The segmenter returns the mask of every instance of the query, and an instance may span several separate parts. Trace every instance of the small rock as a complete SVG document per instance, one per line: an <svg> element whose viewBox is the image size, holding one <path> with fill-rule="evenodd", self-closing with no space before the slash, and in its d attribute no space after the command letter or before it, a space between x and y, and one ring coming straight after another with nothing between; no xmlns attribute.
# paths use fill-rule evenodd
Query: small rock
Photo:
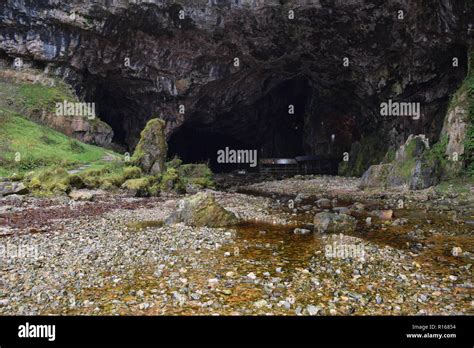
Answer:
<svg viewBox="0 0 474 348"><path fill-rule="evenodd" d="M341 214L345 214L349 215L350 214L350 210L346 207L334 207L333 210L334 211Z"/></svg>
<svg viewBox="0 0 474 348"><path fill-rule="evenodd" d="M306 308L307 311L309 315L313 316L318 314L318 313L321 309L320 307L312 305L308 305Z"/></svg>
<svg viewBox="0 0 474 348"><path fill-rule="evenodd" d="M376 217L381 220L388 220L392 219L393 215L393 210L375 210L371 212L370 211L370 215Z"/></svg>
<svg viewBox="0 0 474 348"><path fill-rule="evenodd" d="M328 209L332 208L332 204L330 200L325 198L321 198L315 202L318 207L322 209Z"/></svg>
<svg viewBox="0 0 474 348"><path fill-rule="evenodd" d="M93 195L92 193L86 190L74 190L69 193L69 197L74 200L77 201L92 201L94 196Z"/></svg>
<svg viewBox="0 0 474 348"><path fill-rule="evenodd" d="M299 228L295 228L293 232L295 234L303 234L301 235L309 234L311 231L309 229Z"/></svg>
<svg viewBox="0 0 474 348"><path fill-rule="evenodd" d="M212 287L217 285L219 281L218 279L214 278L210 279L208 279L208 283L210 287L211 286Z"/></svg>
<svg viewBox="0 0 474 348"><path fill-rule="evenodd" d="M256 275L252 272L251 272L247 274L247 277L250 279L255 280L257 278Z"/></svg>
<svg viewBox="0 0 474 348"><path fill-rule="evenodd" d="M265 306L267 306L267 301L263 299L261 300L259 300L254 303L254 306L257 308L261 308Z"/></svg>

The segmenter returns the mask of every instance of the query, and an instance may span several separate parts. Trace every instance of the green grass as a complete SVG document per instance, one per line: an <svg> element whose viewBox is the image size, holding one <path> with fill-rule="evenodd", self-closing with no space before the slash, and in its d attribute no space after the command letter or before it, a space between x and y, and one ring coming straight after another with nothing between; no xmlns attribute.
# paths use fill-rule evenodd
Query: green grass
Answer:
<svg viewBox="0 0 474 348"><path fill-rule="evenodd" d="M78 100L64 83L58 81L55 87L44 86L39 84L19 83L15 83L8 81L0 80L0 107L7 107L12 110L27 116L34 114L41 114L43 110L50 112L55 111L56 103L61 102L65 100L73 102L79 101Z"/></svg>
<svg viewBox="0 0 474 348"><path fill-rule="evenodd" d="M16 172L23 172L33 170L38 168L61 164L65 166L70 166L101 161L108 151L99 147L82 143L58 132L46 127L37 124L16 114L0 109L4 113L0 113L0 175L4 176Z"/></svg>
<svg viewBox="0 0 474 348"><path fill-rule="evenodd" d="M44 111L48 113L55 112L56 103L65 101L78 102L77 98L64 82L57 80L54 86L44 86L40 84L22 82L1 78L0 83L0 176L7 177L15 173L23 173L35 170L43 170L49 168L60 167L68 169L88 164L95 168L99 168L108 165L103 159L108 153L117 158L122 157L103 148L86 144L45 126L36 123Z"/></svg>

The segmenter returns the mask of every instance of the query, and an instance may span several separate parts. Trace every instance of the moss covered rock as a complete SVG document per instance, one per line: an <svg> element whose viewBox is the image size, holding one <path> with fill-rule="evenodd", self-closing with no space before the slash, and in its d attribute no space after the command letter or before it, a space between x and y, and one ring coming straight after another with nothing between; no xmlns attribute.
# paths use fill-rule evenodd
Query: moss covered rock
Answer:
<svg viewBox="0 0 474 348"><path fill-rule="evenodd" d="M167 145L165 133L165 121L158 119L152 119L147 124L141 134L141 137L139 142L132 157L132 162L141 168L145 173L154 175L163 173L165 169L165 161L167 154Z"/></svg>
<svg viewBox="0 0 474 348"><path fill-rule="evenodd" d="M131 191L135 196L140 197L147 197L151 195L151 191L150 191L154 183L154 181L152 177L141 177L143 178L131 179L130 179L126 181L122 184L122 188Z"/></svg>
<svg viewBox="0 0 474 348"><path fill-rule="evenodd" d="M442 139L430 149L426 138L422 135L414 136L410 135L405 144L401 146L395 154L395 159L392 163L386 164L373 165L363 174L361 182L361 188L377 188L397 187L415 190L430 187L439 183L442 173L445 140Z"/></svg>
<svg viewBox="0 0 474 348"><path fill-rule="evenodd" d="M175 212L166 220L166 224L172 224L182 222L189 226L193 226L200 227L204 226L217 228L234 225L238 222L238 218L231 212L225 209L215 201L213 194L201 192L187 199L180 201Z"/></svg>
<svg viewBox="0 0 474 348"><path fill-rule="evenodd" d="M125 167L123 170L123 177L125 180L132 179L136 179L141 177L142 173L141 169L139 167L133 166L131 167Z"/></svg>
<svg viewBox="0 0 474 348"><path fill-rule="evenodd" d="M70 192L74 188L80 188L84 185L81 179L74 175L69 175L65 169L60 167L54 168L46 168L46 169L28 173L25 177L24 182L28 189L35 194L48 196L49 195L66 193Z"/></svg>

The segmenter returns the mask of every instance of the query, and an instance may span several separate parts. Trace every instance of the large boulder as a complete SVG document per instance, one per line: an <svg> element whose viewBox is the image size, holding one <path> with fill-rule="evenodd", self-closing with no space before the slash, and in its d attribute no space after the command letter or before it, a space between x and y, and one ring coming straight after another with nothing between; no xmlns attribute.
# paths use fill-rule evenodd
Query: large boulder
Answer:
<svg viewBox="0 0 474 348"><path fill-rule="evenodd" d="M349 233L354 231L357 224L357 220L351 216L344 214L339 214L327 212L322 212L315 215L314 220L314 228L316 232L323 233Z"/></svg>
<svg viewBox="0 0 474 348"><path fill-rule="evenodd" d="M366 172L362 175L360 187L363 188L374 188L385 187L388 175L392 167L392 164L381 164L377 165L373 165L368 168Z"/></svg>
<svg viewBox="0 0 474 348"><path fill-rule="evenodd" d="M160 119L153 119L149 121L144 129L141 133L141 137L139 142L135 149L135 151L132 160L135 164L141 167L145 173L154 175L163 173L165 169L165 162L168 150L165 133L165 122Z"/></svg>
<svg viewBox="0 0 474 348"><path fill-rule="evenodd" d="M193 226L200 227L204 226L217 228L234 225L238 222L238 218L231 212L225 209L215 201L214 195L202 192L180 201L175 212L169 217L165 221L166 224L173 224L182 222L189 226Z"/></svg>
<svg viewBox="0 0 474 348"><path fill-rule="evenodd" d="M394 161L390 163L376 165L372 165L362 176L360 188L401 188L414 190L426 188L435 185L439 182L441 175L441 164L436 151L430 149L428 142L424 135L410 135L405 143L397 150ZM435 145L438 148L443 145L439 143Z"/></svg>

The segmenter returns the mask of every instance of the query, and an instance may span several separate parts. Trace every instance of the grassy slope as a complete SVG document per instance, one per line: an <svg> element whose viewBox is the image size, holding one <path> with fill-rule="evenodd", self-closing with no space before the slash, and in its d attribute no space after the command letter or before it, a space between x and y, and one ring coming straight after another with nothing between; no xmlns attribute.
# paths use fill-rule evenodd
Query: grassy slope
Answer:
<svg viewBox="0 0 474 348"><path fill-rule="evenodd" d="M100 166L103 158L109 151L99 147L85 144L64 135L47 127L39 125L29 120L25 116L45 109L50 111L54 110L55 103L66 99L72 101L77 100L63 83L59 83L54 87L49 87L24 83L18 83L6 80L0 80L0 176L8 176L14 173L18 173L60 164L66 167L70 167L81 164L91 163L95 166ZM19 152L21 161L15 161L15 156Z"/></svg>

